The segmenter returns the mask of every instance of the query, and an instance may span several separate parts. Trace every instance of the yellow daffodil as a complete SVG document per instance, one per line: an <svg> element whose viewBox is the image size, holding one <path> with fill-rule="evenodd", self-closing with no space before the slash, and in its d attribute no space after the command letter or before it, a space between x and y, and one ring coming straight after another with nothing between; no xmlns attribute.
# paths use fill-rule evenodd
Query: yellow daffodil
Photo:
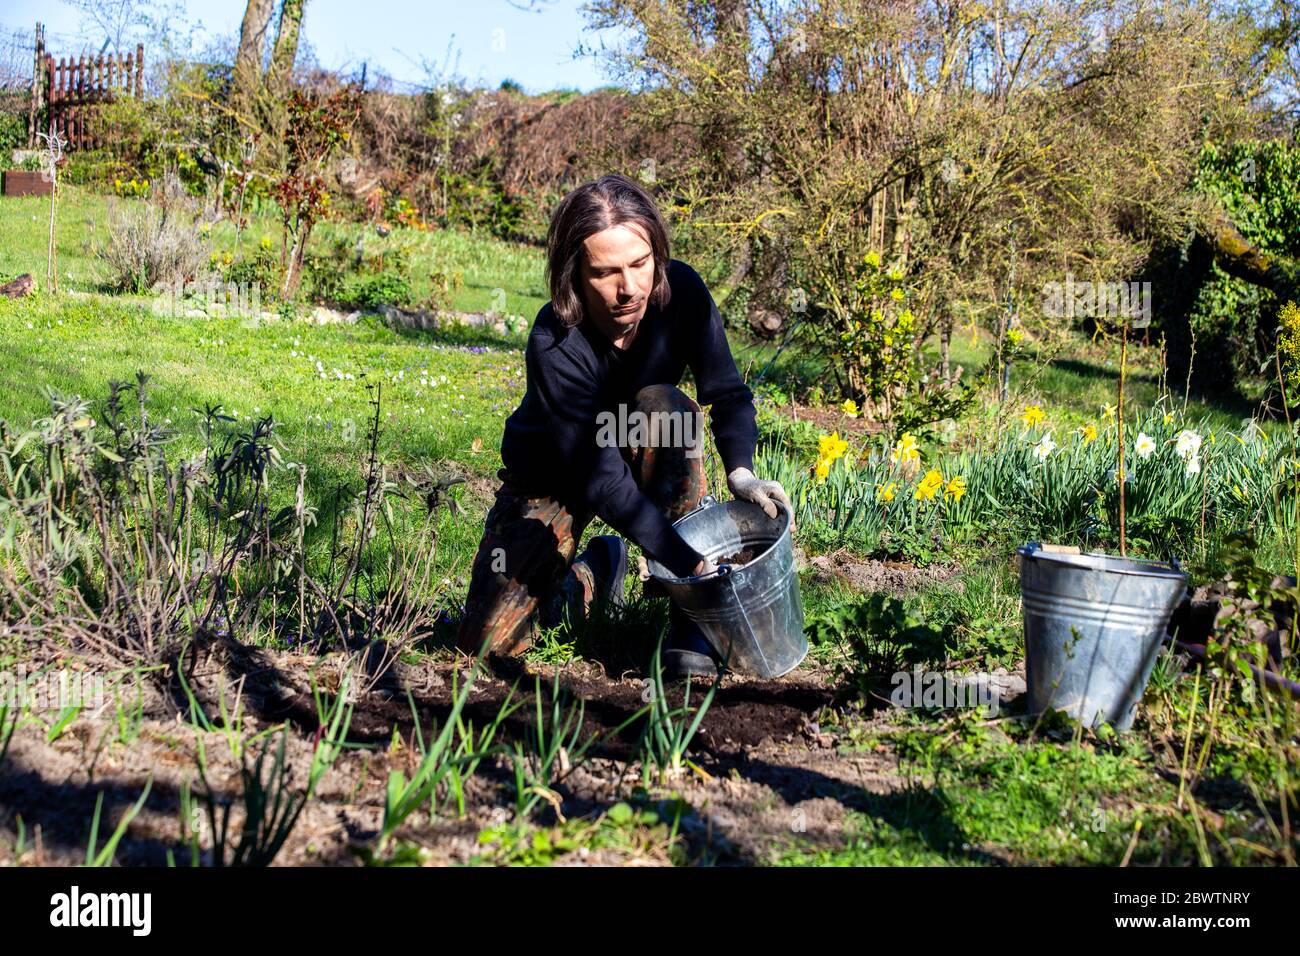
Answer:
<svg viewBox="0 0 1300 956"><path fill-rule="evenodd" d="M947 482L945 489L945 497L959 502L961 498L966 492L966 484L962 476L955 476Z"/></svg>
<svg viewBox="0 0 1300 956"><path fill-rule="evenodd" d="M917 500L931 501L944 485L942 476L938 470L932 469L922 478L915 489L914 496Z"/></svg>
<svg viewBox="0 0 1300 956"><path fill-rule="evenodd" d="M882 503L888 503L894 500L897 489L897 483L892 481L884 484L880 484L876 485L876 501Z"/></svg>
<svg viewBox="0 0 1300 956"><path fill-rule="evenodd" d="M1034 427L1045 421L1045 414L1039 406L1035 404L1027 407L1021 417L1023 423L1028 427Z"/></svg>
<svg viewBox="0 0 1300 956"><path fill-rule="evenodd" d="M815 477L818 482L823 482L827 479L831 462L823 458L819 458L816 464L815 471Z"/></svg>
<svg viewBox="0 0 1300 956"><path fill-rule="evenodd" d="M839 437L838 432L827 435L819 436L819 457L831 462L844 455L848 447L848 442Z"/></svg>
<svg viewBox="0 0 1300 956"><path fill-rule="evenodd" d="M1117 406L1113 404L1103 404L1103 416L1108 421L1114 421L1116 413Z"/></svg>
<svg viewBox="0 0 1300 956"><path fill-rule="evenodd" d="M1084 446L1097 440L1098 436L1098 431L1094 423L1088 423L1080 429Z"/></svg>
<svg viewBox="0 0 1300 956"><path fill-rule="evenodd" d="M840 407L844 414L845 414L852 418L856 418L859 414L859 410L855 402L851 398L842 403Z"/></svg>
<svg viewBox="0 0 1300 956"><path fill-rule="evenodd" d="M904 433L896 444L890 456L892 464L905 464L909 462L919 460L919 449L915 437L910 433Z"/></svg>

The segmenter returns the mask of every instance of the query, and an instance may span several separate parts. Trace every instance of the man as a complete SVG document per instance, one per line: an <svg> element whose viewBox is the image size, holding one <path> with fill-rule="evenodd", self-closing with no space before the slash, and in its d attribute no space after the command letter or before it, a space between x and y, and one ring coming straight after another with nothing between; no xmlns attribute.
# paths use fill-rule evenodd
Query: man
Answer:
<svg viewBox="0 0 1300 956"><path fill-rule="evenodd" d="M474 563L458 645L467 652L521 653L531 644L535 613L567 591L582 590L585 606L601 592L621 604L627 565L625 541L612 535L598 538L575 560L581 532L595 514L679 577L711 574L717 569L680 537L671 523L697 507L706 491L700 407L677 387L687 367L693 372L700 403L711 406L711 426L732 493L777 516L776 500L791 505L779 482L761 480L751 472L757 433L752 393L741 379L730 352L720 315L703 281L689 265L670 258L667 230L652 198L633 180L612 174L574 189L558 205L549 224L547 273L552 300L539 311L526 346L526 395L504 427L499 488ZM718 661L703 636L674 605L662 659L667 669L678 674L713 672Z"/></svg>

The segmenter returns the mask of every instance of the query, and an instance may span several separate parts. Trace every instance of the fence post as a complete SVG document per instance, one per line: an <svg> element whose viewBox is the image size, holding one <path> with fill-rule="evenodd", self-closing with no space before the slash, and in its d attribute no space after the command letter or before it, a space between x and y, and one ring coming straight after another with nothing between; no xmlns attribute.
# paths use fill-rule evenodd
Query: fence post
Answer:
<svg viewBox="0 0 1300 956"><path fill-rule="evenodd" d="M138 43L136 49L137 67L136 71L134 95L138 100L142 95L142 79L144 54L143 43Z"/></svg>

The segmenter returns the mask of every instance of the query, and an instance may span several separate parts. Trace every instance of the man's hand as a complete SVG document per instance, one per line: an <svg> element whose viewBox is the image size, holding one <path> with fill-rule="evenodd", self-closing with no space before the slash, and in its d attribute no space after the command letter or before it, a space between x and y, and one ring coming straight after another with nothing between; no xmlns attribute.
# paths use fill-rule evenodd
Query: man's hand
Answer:
<svg viewBox="0 0 1300 956"><path fill-rule="evenodd" d="M728 486L736 498L749 501L760 506L769 518L776 518L778 513L774 498L785 505L791 516L791 532L794 532L793 507L786 492L778 481L758 479L749 469L741 467L734 470L727 476Z"/></svg>

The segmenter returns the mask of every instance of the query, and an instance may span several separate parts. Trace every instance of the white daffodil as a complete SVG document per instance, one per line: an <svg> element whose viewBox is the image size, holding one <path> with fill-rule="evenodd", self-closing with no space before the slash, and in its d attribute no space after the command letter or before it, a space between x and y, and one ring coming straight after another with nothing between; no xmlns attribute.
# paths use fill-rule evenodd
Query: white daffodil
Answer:
<svg viewBox="0 0 1300 956"><path fill-rule="evenodd" d="M1182 460L1189 462L1197 457L1202 443L1202 436L1193 431L1184 429L1176 436L1176 452Z"/></svg>
<svg viewBox="0 0 1300 956"><path fill-rule="evenodd" d="M1199 456L1195 455L1187 459L1186 472L1186 476L1192 476L1200 473L1201 467Z"/></svg>
<svg viewBox="0 0 1300 956"><path fill-rule="evenodd" d="M1139 458L1146 459L1156 450L1156 442L1149 436L1144 433L1139 433L1135 446L1135 450Z"/></svg>
<svg viewBox="0 0 1300 956"><path fill-rule="evenodd" d="M1057 446L1053 439L1050 431L1042 437L1038 443L1033 446L1033 452L1040 462L1045 462L1052 452Z"/></svg>

